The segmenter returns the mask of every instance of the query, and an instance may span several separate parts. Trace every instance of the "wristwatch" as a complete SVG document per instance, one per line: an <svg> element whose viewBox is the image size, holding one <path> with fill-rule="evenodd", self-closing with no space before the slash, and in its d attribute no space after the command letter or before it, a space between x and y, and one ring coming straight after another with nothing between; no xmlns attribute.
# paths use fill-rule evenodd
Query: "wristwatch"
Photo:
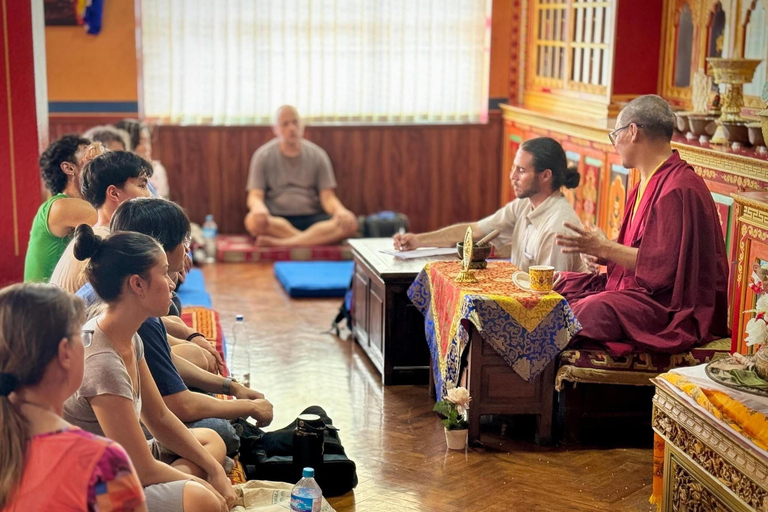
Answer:
<svg viewBox="0 0 768 512"><path fill-rule="evenodd" d="M222 391L223 393L228 395L232 395L231 388L232 381L233 382L237 382L237 380L231 377L226 377L222 385Z"/></svg>

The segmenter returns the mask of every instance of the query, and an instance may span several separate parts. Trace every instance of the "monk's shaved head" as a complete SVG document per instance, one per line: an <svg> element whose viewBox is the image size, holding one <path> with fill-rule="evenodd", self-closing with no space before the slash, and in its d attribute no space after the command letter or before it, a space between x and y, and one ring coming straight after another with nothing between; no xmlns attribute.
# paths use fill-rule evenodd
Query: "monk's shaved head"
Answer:
<svg viewBox="0 0 768 512"><path fill-rule="evenodd" d="M634 123L643 129L649 139L658 140L670 141L672 137L675 120L674 114L670 106L664 99L657 95L644 95L636 98L626 105L619 114L618 124L622 126L632 123Z"/></svg>

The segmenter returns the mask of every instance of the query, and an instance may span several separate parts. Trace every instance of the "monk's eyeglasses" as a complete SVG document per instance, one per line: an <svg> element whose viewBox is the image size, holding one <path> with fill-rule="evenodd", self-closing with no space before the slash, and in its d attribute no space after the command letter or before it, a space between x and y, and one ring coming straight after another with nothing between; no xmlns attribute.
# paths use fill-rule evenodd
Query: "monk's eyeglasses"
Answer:
<svg viewBox="0 0 768 512"><path fill-rule="evenodd" d="M611 144L615 146L616 144L616 135L621 131L627 128L633 124L634 124L639 128L643 128L643 125L632 122L629 123L612 131L608 134Z"/></svg>

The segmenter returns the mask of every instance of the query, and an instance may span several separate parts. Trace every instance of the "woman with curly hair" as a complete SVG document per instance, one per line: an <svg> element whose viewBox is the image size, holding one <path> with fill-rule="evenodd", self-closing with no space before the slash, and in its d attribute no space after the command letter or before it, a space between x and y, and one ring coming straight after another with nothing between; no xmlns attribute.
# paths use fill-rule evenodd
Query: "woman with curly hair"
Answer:
<svg viewBox="0 0 768 512"><path fill-rule="evenodd" d="M24 282L48 282L58 261L72 237L73 229L80 224L94 225L98 218L96 210L81 197L80 186L81 171L86 162L107 150L100 144L96 147L92 145L90 140L74 135L67 135L53 143L44 151L39 160L43 181L52 196L41 205L33 220L25 261Z"/></svg>

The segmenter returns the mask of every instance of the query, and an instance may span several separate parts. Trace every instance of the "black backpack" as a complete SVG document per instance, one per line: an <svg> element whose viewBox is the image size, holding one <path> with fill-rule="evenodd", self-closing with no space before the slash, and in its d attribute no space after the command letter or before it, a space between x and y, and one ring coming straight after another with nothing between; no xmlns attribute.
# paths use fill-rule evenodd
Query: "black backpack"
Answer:
<svg viewBox="0 0 768 512"><path fill-rule="evenodd" d="M239 418L234 425L241 439L239 460L243 465L247 480L257 479L295 483L300 479L300 468L295 468L293 462L293 432L297 424L298 419L280 430L272 432L265 432ZM318 414L325 424L323 465L317 473L316 479L326 497L338 496L347 493L357 485L356 464L347 457L339 438L338 431L324 410L318 406L312 406L304 410L301 414Z"/></svg>
<svg viewBox="0 0 768 512"><path fill-rule="evenodd" d="M392 211L382 211L377 213L366 216L360 216L358 219L360 232L364 238L368 238L391 237L400 231L404 232L408 231L409 225L409 220L406 215Z"/></svg>

